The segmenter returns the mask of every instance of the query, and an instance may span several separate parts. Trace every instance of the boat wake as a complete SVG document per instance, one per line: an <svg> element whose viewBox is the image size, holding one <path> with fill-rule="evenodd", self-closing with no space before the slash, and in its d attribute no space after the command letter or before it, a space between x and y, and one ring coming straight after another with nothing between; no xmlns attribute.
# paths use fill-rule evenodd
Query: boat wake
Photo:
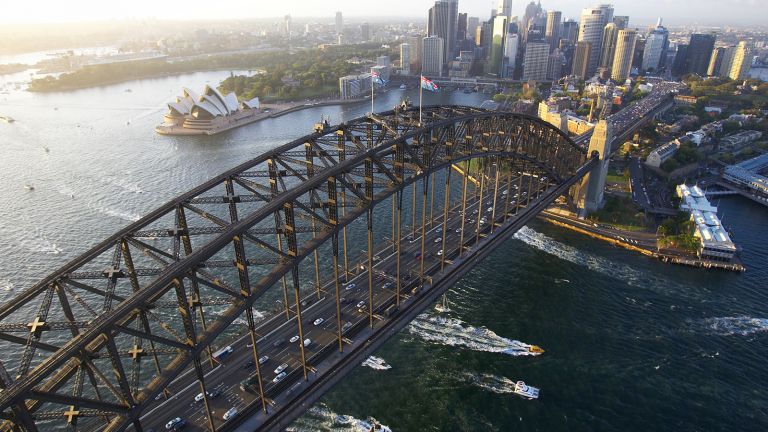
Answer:
<svg viewBox="0 0 768 432"><path fill-rule="evenodd" d="M263 321L267 316L265 312L262 312L255 309L253 309L254 322L257 323ZM247 320L244 318L239 318L241 317L234 319L233 324L247 326L248 324Z"/></svg>
<svg viewBox="0 0 768 432"><path fill-rule="evenodd" d="M320 431L349 432L368 432L372 430L378 432L391 432L390 428L384 425L380 425L374 418L370 417L364 420L358 419L348 415L343 415L335 413L325 404L319 403L308 410L306 414L298 419L290 426L286 430L292 432L316 432ZM378 425L378 430L374 427Z"/></svg>
<svg viewBox="0 0 768 432"><path fill-rule="evenodd" d="M366 360L361 363L362 366L366 366L371 368L375 370L387 370L392 368L392 366L388 364L385 360L379 357L373 356L369 356Z"/></svg>
<svg viewBox="0 0 768 432"><path fill-rule="evenodd" d="M140 214L128 212L106 207L97 205L91 205L90 207L98 212L103 214L130 222L135 222L141 218Z"/></svg>
<svg viewBox="0 0 768 432"><path fill-rule="evenodd" d="M416 335L429 342L451 346L458 346L467 348L477 351L500 353L515 356L538 355L541 352L530 352L532 345L515 340L505 338L484 327L477 328L467 324L458 319L439 316L430 316L426 314L422 314L409 324L408 329L412 334Z"/></svg>
<svg viewBox="0 0 768 432"><path fill-rule="evenodd" d="M762 332L768 332L768 319L764 318L757 318L746 316L738 316L736 317L720 317L705 319L703 324L714 333L718 335L726 336L737 335L745 336Z"/></svg>
<svg viewBox="0 0 768 432"><path fill-rule="evenodd" d="M465 372L464 376L469 382L478 387L497 394L509 394L514 393L515 386L515 382L505 377L488 374L480 374L468 372Z"/></svg>
<svg viewBox="0 0 768 432"><path fill-rule="evenodd" d="M33 252L54 255L58 255L64 250L54 242L49 240L36 229L37 233L30 237L24 237L19 240L21 246Z"/></svg>
<svg viewBox="0 0 768 432"><path fill-rule="evenodd" d="M14 288L14 284L8 280L0 279L0 290L6 291L10 291Z"/></svg>

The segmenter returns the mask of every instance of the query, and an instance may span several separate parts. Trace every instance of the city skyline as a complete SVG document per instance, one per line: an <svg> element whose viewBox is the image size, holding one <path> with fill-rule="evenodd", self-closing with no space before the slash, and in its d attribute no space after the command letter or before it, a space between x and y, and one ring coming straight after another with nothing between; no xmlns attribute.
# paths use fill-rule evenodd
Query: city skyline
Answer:
<svg viewBox="0 0 768 432"><path fill-rule="evenodd" d="M371 7L364 2L349 0L338 0L320 3L301 0L259 5L258 10L244 0L231 0L220 3L218 8L180 8L176 5L137 0L128 7L89 0L74 0L65 3L45 0L37 3L13 3L5 5L0 22L6 24L44 23L137 19L153 18L167 20L245 19L282 17L287 14L297 17L327 19L332 22L337 11L341 11L345 18L360 18L376 16L387 18L423 19L423 11L435 3L431 0L392 0L376 14L372 14ZM703 0L695 2L695 8L691 8L692 3L663 0L647 0L641 4L627 0L617 0L610 3L624 14L630 16L632 26L652 24L660 14L668 25L730 26L764 24L762 17L768 16L768 3L755 0L732 0L726 9L719 0ZM582 9L595 6L600 2L594 1L550 0L542 2L543 9L562 11L563 19L577 19ZM497 1L474 0L461 0L459 4L459 11L485 19L497 8ZM513 1L511 13L521 18L528 1Z"/></svg>

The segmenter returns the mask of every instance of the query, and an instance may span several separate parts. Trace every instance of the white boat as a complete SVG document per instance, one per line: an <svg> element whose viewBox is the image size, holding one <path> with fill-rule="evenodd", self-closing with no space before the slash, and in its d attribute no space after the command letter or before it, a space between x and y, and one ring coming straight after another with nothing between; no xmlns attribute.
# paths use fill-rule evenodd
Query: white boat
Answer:
<svg viewBox="0 0 768 432"><path fill-rule="evenodd" d="M24 187L29 191L33 191L35 188L34 186L28 183L26 183Z"/></svg>
<svg viewBox="0 0 768 432"><path fill-rule="evenodd" d="M435 305L435 310L440 313L449 312L451 311L447 298L447 294L444 294L442 298L441 302Z"/></svg>
<svg viewBox="0 0 768 432"><path fill-rule="evenodd" d="M526 385L523 381L517 381L514 388L513 392L526 398L530 400L538 398L540 389L530 386Z"/></svg>
<svg viewBox="0 0 768 432"><path fill-rule="evenodd" d="M11 123L16 122L14 121L16 120L9 116L0 116L0 120L4 121L7 123Z"/></svg>

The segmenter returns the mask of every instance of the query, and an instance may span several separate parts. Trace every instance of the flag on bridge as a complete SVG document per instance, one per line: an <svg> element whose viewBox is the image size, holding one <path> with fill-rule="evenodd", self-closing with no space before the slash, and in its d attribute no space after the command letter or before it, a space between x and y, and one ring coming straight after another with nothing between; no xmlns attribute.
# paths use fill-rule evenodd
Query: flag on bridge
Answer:
<svg viewBox="0 0 768 432"><path fill-rule="evenodd" d="M426 77L425 76L421 76L421 88L431 91L438 91L438 86L433 82Z"/></svg>

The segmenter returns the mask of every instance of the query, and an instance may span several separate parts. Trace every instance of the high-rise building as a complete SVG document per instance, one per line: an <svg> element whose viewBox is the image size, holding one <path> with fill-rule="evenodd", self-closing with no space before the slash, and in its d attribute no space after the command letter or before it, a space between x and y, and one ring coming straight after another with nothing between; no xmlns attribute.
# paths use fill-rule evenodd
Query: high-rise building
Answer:
<svg viewBox="0 0 768 432"><path fill-rule="evenodd" d="M624 29L628 28L629 18L629 16L614 16L612 22L617 25L616 26L618 30Z"/></svg>
<svg viewBox="0 0 768 432"><path fill-rule="evenodd" d="M289 15L285 15L284 18L284 35L289 39L290 39L291 33L291 16Z"/></svg>
<svg viewBox="0 0 768 432"><path fill-rule="evenodd" d="M726 50L726 47L716 47L713 51L707 71L707 76L718 76Z"/></svg>
<svg viewBox="0 0 768 432"><path fill-rule="evenodd" d="M409 36L405 38L405 42L409 44L409 50L411 69L415 73L415 69L419 69L421 64L421 58L422 42L423 36Z"/></svg>
<svg viewBox="0 0 768 432"><path fill-rule="evenodd" d="M507 30L507 18L502 15L497 15L493 20L491 48L486 67L486 72L495 75L503 76L502 65L503 67L504 46Z"/></svg>
<svg viewBox="0 0 768 432"><path fill-rule="evenodd" d="M629 76L631 69L637 37L637 32L632 29L624 29L619 31L617 40L615 53L611 70L611 79L618 83L624 82Z"/></svg>
<svg viewBox="0 0 768 432"><path fill-rule="evenodd" d="M479 17L467 17L467 34L466 38L475 41L476 37L477 28L479 27Z"/></svg>
<svg viewBox="0 0 768 432"><path fill-rule="evenodd" d="M342 34L344 29L343 26L343 21L342 12L338 11L340 12L336 12L335 19L335 29L337 34Z"/></svg>
<svg viewBox="0 0 768 432"><path fill-rule="evenodd" d="M457 21L457 43L462 43L467 37L467 24L468 26L467 17L467 13L459 13Z"/></svg>
<svg viewBox="0 0 768 432"><path fill-rule="evenodd" d="M401 73L401 74L406 75L410 75L411 71L410 72L411 58L411 47L409 43L401 43L400 48Z"/></svg>
<svg viewBox="0 0 768 432"><path fill-rule="evenodd" d="M672 66L672 74L676 76L680 76L686 73L687 54L688 48L688 44L679 44L676 48L676 52L674 58Z"/></svg>
<svg viewBox="0 0 768 432"><path fill-rule="evenodd" d="M549 61L549 44L545 42L529 42L526 46L523 68L523 80L547 81L547 69Z"/></svg>
<svg viewBox="0 0 768 432"><path fill-rule="evenodd" d="M499 0L496 12L496 16L502 16L506 17L508 23L511 22L512 14L511 10L512 8L512 0Z"/></svg>
<svg viewBox="0 0 768 432"><path fill-rule="evenodd" d="M559 46L560 35L561 27L561 21L562 13L559 11L548 11L546 24L545 35L546 40L550 43L550 50L553 50Z"/></svg>
<svg viewBox="0 0 768 432"><path fill-rule="evenodd" d="M456 45L457 24L458 18L458 0L437 0L434 5L429 11L428 36L438 36L443 40L444 48L443 46L444 60L450 59L453 55Z"/></svg>
<svg viewBox="0 0 768 432"><path fill-rule="evenodd" d="M422 39L422 74L432 76L443 76L443 67L445 63L444 51L445 44L441 37L435 36L430 36Z"/></svg>
<svg viewBox="0 0 768 432"><path fill-rule="evenodd" d="M646 47L646 39L638 34L636 37L636 42L632 61L631 65L631 69L637 69L638 71L641 69L642 61L644 55L644 51Z"/></svg>
<svg viewBox="0 0 768 432"><path fill-rule="evenodd" d="M479 42L478 45L482 54L481 58L487 59L490 53L492 40L493 21L485 21L478 29L478 38Z"/></svg>
<svg viewBox="0 0 768 432"><path fill-rule="evenodd" d="M669 39L668 38L668 31L661 25L662 21L659 17L656 28L652 30L647 38L642 60L641 69L644 71L649 71L656 72L663 68L664 61L666 57L666 52L668 48Z"/></svg>
<svg viewBox="0 0 768 432"><path fill-rule="evenodd" d="M609 70L612 68L616 49L619 30L616 24L611 22L604 27L601 52L598 66Z"/></svg>
<svg viewBox="0 0 768 432"><path fill-rule="evenodd" d="M591 77L596 71L599 63L602 46L603 31L607 23L612 20L613 10L609 5L601 5L600 7L583 9L581 14L578 40L582 42L589 42L591 50L588 61L585 78Z"/></svg>
<svg viewBox="0 0 768 432"><path fill-rule="evenodd" d="M719 68L717 73L717 77L726 78L730 76L730 71L732 67L736 51L736 46L730 46L725 48L722 57L723 57Z"/></svg>
<svg viewBox="0 0 768 432"><path fill-rule="evenodd" d="M576 43L576 45L572 70L572 74L582 79L585 79L589 77L588 72L589 62L592 51L591 42L581 41Z"/></svg>
<svg viewBox="0 0 768 432"><path fill-rule="evenodd" d="M565 63L565 56L559 49L555 49L550 55L548 60L547 77L548 80L556 81L560 79L563 75L562 71Z"/></svg>
<svg viewBox="0 0 768 432"><path fill-rule="evenodd" d="M734 80L742 80L746 78L751 65L750 51L747 45L746 41L740 41L734 52L733 59L729 73L729 77Z"/></svg>
<svg viewBox="0 0 768 432"><path fill-rule="evenodd" d="M364 22L360 25L361 33L361 38L363 42L368 42L371 38L371 28L369 23L365 22Z"/></svg>
<svg viewBox="0 0 768 432"><path fill-rule="evenodd" d="M712 54L715 42L715 34L692 34L690 40L687 51L685 73L695 73L701 76L706 76L707 70Z"/></svg>
<svg viewBox="0 0 768 432"><path fill-rule="evenodd" d="M528 43L529 29L535 26L534 22L536 18L542 11L540 3L538 4L532 1L525 7L525 12L523 16L523 20L520 24L519 28L519 32L521 35L523 44ZM543 37L543 31L542 34Z"/></svg>
<svg viewBox="0 0 768 432"><path fill-rule="evenodd" d="M576 44L578 36L578 22L570 19L563 22L562 25L561 40L571 41L572 46Z"/></svg>
<svg viewBox="0 0 768 432"><path fill-rule="evenodd" d="M365 74L344 76L339 78L340 95L342 99L350 99L357 98L370 92L372 83L372 78L370 73Z"/></svg>
<svg viewBox="0 0 768 432"><path fill-rule="evenodd" d="M517 65L517 59L519 44L519 35L508 30L504 47L505 69L503 72L503 77L513 77L514 71Z"/></svg>

